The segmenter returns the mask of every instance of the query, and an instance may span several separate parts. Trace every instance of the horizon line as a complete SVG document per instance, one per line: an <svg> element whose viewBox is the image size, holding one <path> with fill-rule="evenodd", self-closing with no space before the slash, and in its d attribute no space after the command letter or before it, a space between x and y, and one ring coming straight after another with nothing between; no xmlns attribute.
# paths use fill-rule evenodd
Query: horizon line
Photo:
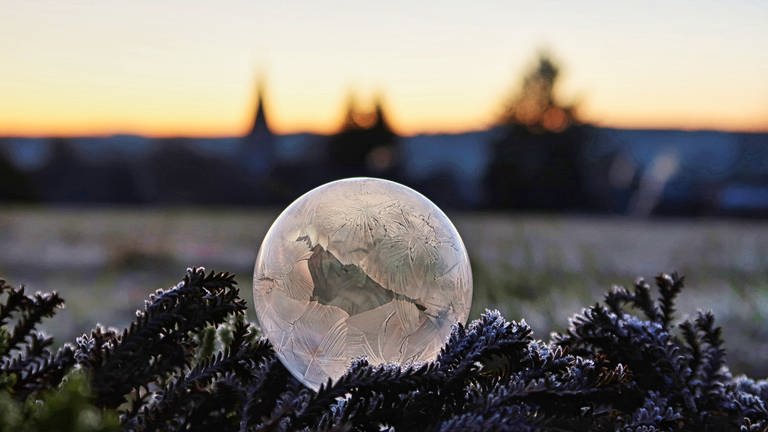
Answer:
<svg viewBox="0 0 768 432"><path fill-rule="evenodd" d="M219 133L198 133L194 134L174 133L160 133L118 130L95 130L88 132L39 133L29 132L8 132L0 131L0 139L46 139L65 138L106 138L124 136L140 137L151 139L239 139L247 136L248 131L239 134ZM768 134L768 126L760 128L677 127L666 125L619 125L584 122L583 126L605 129L624 130L653 131L709 132L720 133ZM484 127L453 129L439 128L421 130L414 132L402 133L395 131L396 135L404 138L420 136L441 135L459 135L473 133L485 132L505 126L492 124ZM328 132L308 129L299 129L284 131L272 131L275 136L311 135L329 137L338 134L341 128L335 128L336 130Z"/></svg>

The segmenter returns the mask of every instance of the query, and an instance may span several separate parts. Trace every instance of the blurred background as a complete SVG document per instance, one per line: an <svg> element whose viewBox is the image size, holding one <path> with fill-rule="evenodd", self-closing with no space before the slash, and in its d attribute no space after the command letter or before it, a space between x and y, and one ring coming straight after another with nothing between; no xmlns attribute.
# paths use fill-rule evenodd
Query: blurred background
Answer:
<svg viewBox="0 0 768 432"><path fill-rule="evenodd" d="M761 376L768 374L768 28L768 5L761 1L678 1L631 4L603 1L561 2L389 2L377 4L343 1L118 2L0 1L0 277L33 290L62 292L68 305L47 328L57 338L67 341L97 323L125 326L150 291L174 284L192 264L236 273L245 298L250 299L252 267L262 237L281 209L304 192L327 181L355 175L393 179L420 191L449 213L467 244L476 280L472 319L486 308L499 308L510 319L527 319L540 339L568 326L568 317L599 298L613 284L631 285L638 275L650 279L661 271L685 273L689 287L681 297L680 315L712 308L723 328L733 369Z"/></svg>

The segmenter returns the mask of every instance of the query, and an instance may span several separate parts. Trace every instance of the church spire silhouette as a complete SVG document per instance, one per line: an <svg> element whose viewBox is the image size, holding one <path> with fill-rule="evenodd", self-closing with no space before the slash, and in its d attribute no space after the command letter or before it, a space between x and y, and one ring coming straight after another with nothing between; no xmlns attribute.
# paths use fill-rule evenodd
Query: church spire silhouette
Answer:
<svg viewBox="0 0 768 432"><path fill-rule="evenodd" d="M376 96L374 103L374 109L373 113L374 119L371 129L377 130L380 133L387 135L395 136L394 132L390 126L385 114L383 96L380 94Z"/></svg>
<svg viewBox="0 0 768 432"><path fill-rule="evenodd" d="M263 139L271 140L272 134L267 121L267 117L264 106L265 90L264 79L259 79L256 86L256 92L255 113L253 122L250 130L247 136L253 141L259 142Z"/></svg>
<svg viewBox="0 0 768 432"><path fill-rule="evenodd" d="M253 175L266 175L270 170L275 160L274 150L275 142L275 137L268 124L265 106L265 87L263 79L257 79L256 88L253 122L249 131L242 139L239 158L246 168L249 173Z"/></svg>

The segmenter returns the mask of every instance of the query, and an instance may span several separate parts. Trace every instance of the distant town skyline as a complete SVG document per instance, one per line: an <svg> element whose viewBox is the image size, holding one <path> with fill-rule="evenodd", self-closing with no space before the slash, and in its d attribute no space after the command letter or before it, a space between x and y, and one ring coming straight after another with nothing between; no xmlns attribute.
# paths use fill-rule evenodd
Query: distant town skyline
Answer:
<svg viewBox="0 0 768 432"><path fill-rule="evenodd" d="M340 128L351 91L365 107L382 95L388 119L396 132L404 135L484 129L494 123L540 49L547 50L563 69L557 94L564 103L576 103L580 119L597 125L624 128L663 128L768 131L768 5L760 1L678 1L635 4L600 1L568 2L445 2L437 4L399 0L372 4L345 1L249 2L120 1L74 2L0 0L0 136L104 135L126 133L153 136L240 136L248 132L252 122L257 82L263 79L271 130L281 134L297 132L333 133Z"/></svg>

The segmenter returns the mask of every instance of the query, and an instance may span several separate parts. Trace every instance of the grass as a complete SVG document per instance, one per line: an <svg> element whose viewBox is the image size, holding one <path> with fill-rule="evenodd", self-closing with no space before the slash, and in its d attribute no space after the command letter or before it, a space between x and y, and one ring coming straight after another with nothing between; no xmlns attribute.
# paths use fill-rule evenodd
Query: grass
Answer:
<svg viewBox="0 0 768 432"><path fill-rule="evenodd" d="M476 318L486 308L498 308L510 319L525 319L543 339L550 331L568 326L567 318L600 298L612 284L631 284L638 275L650 279L661 271L679 271L687 276L688 288L681 297L680 316L702 309L712 309L723 328L732 366L757 377L768 374L768 223L759 221L708 220L645 220L581 217L521 216L476 213L450 215L462 235L472 260L475 288L471 318ZM98 322L119 327L127 324L150 291L175 283L188 265L203 265L210 269L235 272L244 298L250 299L252 268L260 242L279 210L203 209L174 208L170 209L63 209L20 207L0 211L0 276L16 284L25 284L32 290L59 291L67 301L67 309L58 315L46 329L60 340L69 340Z"/></svg>

